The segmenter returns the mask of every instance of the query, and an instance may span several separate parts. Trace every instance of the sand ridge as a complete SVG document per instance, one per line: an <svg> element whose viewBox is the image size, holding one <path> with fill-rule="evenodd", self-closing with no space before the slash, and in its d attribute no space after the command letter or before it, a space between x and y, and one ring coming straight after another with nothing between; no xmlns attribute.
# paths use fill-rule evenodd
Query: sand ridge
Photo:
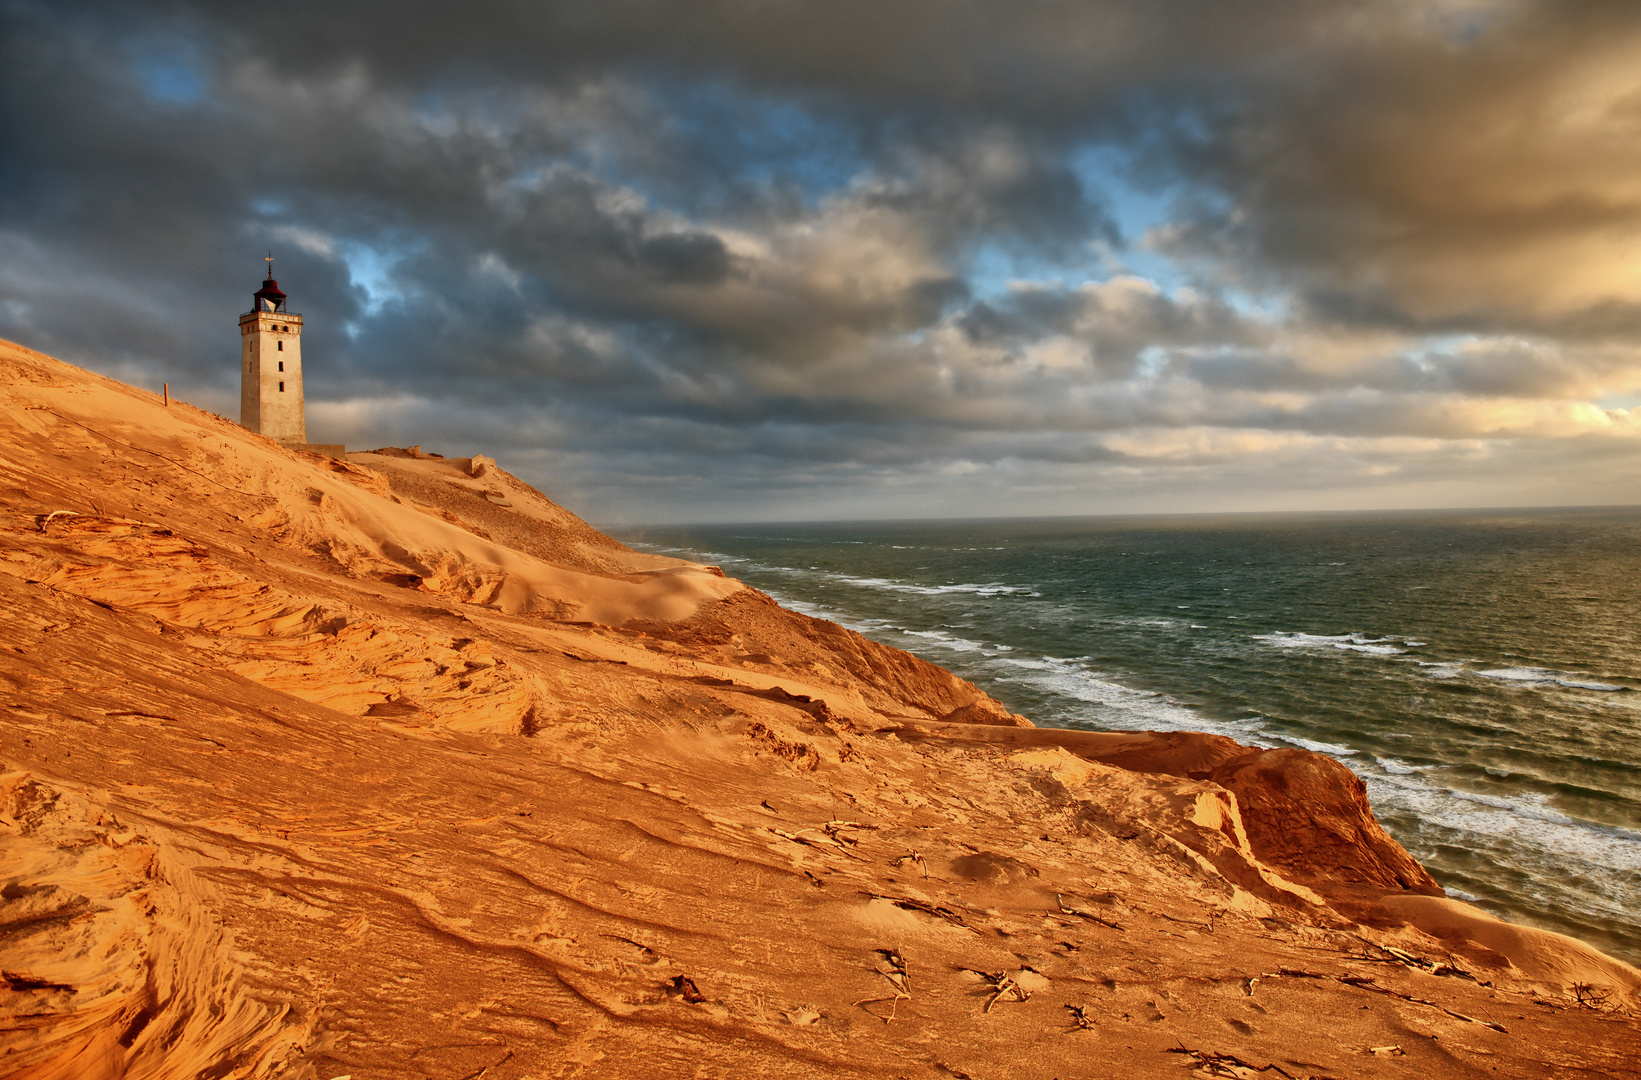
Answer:
<svg viewBox="0 0 1641 1080"><path fill-rule="evenodd" d="M0 347L0 609L8 613L0 654L0 1076L475 1078L738 1076L1456 1076L1637 1076L1636 972L1564 937L1502 925L1434 893L1332 761L1301 751L1259 753L1215 737L1036 730L954 675L841 628L792 613L709 568L627 551L484 460L373 453L341 462L288 452L221 419L9 346Z"/></svg>

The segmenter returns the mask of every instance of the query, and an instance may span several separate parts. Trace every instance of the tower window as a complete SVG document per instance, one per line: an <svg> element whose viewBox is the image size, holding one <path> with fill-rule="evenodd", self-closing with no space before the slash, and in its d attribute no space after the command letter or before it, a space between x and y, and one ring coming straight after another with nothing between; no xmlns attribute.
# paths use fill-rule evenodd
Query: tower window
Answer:
<svg viewBox="0 0 1641 1080"><path fill-rule="evenodd" d="M283 373L284 367L283 361L278 361L278 370Z"/></svg>
<svg viewBox="0 0 1641 1080"><path fill-rule="evenodd" d="M279 341L277 344L278 351L283 351L283 342Z"/></svg>
<svg viewBox="0 0 1641 1080"><path fill-rule="evenodd" d="M285 383L281 380L278 385L279 389L279 392L284 392L285 388Z"/></svg>

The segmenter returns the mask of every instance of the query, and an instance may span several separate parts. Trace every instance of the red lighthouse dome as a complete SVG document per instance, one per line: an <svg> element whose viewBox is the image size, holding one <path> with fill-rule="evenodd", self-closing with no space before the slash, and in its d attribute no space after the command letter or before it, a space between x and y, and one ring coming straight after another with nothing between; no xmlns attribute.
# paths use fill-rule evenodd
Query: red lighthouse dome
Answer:
<svg viewBox="0 0 1641 1080"><path fill-rule="evenodd" d="M253 294L253 310L283 312L286 310L287 296L279 289L276 281L271 276L263 281L262 288Z"/></svg>

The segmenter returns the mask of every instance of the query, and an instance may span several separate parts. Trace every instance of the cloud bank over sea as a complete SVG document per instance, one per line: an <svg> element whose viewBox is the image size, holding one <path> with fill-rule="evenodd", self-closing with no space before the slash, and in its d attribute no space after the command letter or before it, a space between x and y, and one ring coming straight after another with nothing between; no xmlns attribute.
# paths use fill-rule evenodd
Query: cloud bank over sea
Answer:
<svg viewBox="0 0 1641 1080"><path fill-rule="evenodd" d="M731 2L278 5L262 17L212 3L0 3L0 336L234 416L238 394L234 316L245 307L266 251L306 322L310 432L355 446L415 442L453 453L483 451L599 520L634 521L1641 502L1641 64L1641 8L1589 0L1394 0L1378 4L1119 2Z"/></svg>

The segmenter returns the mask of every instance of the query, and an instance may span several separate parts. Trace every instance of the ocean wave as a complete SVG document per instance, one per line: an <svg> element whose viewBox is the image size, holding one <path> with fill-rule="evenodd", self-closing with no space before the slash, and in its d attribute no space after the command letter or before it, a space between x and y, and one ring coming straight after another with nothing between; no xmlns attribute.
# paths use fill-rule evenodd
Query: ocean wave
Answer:
<svg viewBox="0 0 1641 1080"><path fill-rule="evenodd" d="M1458 789L1431 782L1428 776L1367 774L1363 778L1369 788L1371 802L1381 817L1399 810L1409 812L1417 819L1421 834L1445 828L1459 835L1447 841L1474 851L1509 851L1509 862L1517 866L1532 863L1563 880L1572 872L1585 873L1599 879L1616 874L1641 874L1641 832L1576 819L1549 806L1546 797L1528 792L1505 797ZM1628 902L1641 901L1641 891Z"/></svg>
<svg viewBox="0 0 1641 1080"><path fill-rule="evenodd" d="M1446 793L1456 799L1506 811L1515 815L1558 825L1577 826L1611 830L1619 838L1641 843L1641 833L1615 826L1602 826L1582 821L1545 805L1545 796L1529 793L1519 793L1512 797L1506 797L1454 788L1445 788ZM1508 775L1485 770L1490 774L1501 778Z"/></svg>
<svg viewBox="0 0 1641 1080"><path fill-rule="evenodd" d="M1132 618L1109 618L1101 620L1100 625L1107 626L1136 627L1172 629L1180 627L1182 623L1177 619L1154 617L1134 617Z"/></svg>
<svg viewBox="0 0 1641 1080"><path fill-rule="evenodd" d="M1192 709L1158 693L1125 686L1085 667L1082 661L1051 657L1023 657L1002 656L988 658L997 681L1023 684L1036 691L1099 707L1100 711L1093 716L1065 711L1058 719L1073 726L1085 728L1095 726L1125 730L1210 730L1217 725Z"/></svg>
<svg viewBox="0 0 1641 1080"><path fill-rule="evenodd" d="M961 653L979 653L990 659L1005 659L995 654L1013 652L1013 646L987 641L977 641L956 635L942 629L917 630L911 629L882 618L858 617L828 606L790 597L775 590L767 590L772 598L783 606L812 617L826 619L858 632L878 639L899 637L917 639L919 650L931 647L942 648Z"/></svg>
<svg viewBox="0 0 1641 1080"><path fill-rule="evenodd" d="M896 628L897 632L912 637L931 641L945 647L964 652L979 652L987 648L987 643L978 642L953 635L943 630L913 630Z"/></svg>
<svg viewBox="0 0 1641 1080"><path fill-rule="evenodd" d="M1566 688L1606 692L1619 692L1629 689L1623 686L1574 677L1568 673L1533 667L1512 667L1475 671L1476 675L1494 680L1539 686L1554 685Z"/></svg>
<svg viewBox="0 0 1641 1080"><path fill-rule="evenodd" d="M1377 757L1373 760L1387 773L1394 775L1413 775L1421 771L1418 767L1411 766L1395 758L1389 757Z"/></svg>
<svg viewBox="0 0 1641 1080"><path fill-rule="evenodd" d="M1370 638L1356 633L1341 635L1318 635L1277 631L1267 634L1253 635L1253 639L1280 648L1332 649L1357 652L1375 655L1399 655L1407 651L1390 643L1400 640L1393 638Z"/></svg>
<svg viewBox="0 0 1641 1080"><path fill-rule="evenodd" d="M974 583L954 582L938 585L925 585L898 580L825 571L814 565L804 567L769 564L725 553L634 543L640 547L660 553L679 554L697 561L732 568L739 572L812 580L817 576L824 580L867 589L933 596L959 594L969 594L983 597L1006 596L1041 597L1042 593L1032 587L1015 585L995 581Z"/></svg>
<svg viewBox="0 0 1641 1080"><path fill-rule="evenodd" d="M826 573L828 579L864 588L924 595L972 594L986 597L1003 595L1040 596L1040 592L1028 587L1011 585L1001 582L969 583L951 583L940 585L923 585L884 578L856 576L838 573Z"/></svg>
<svg viewBox="0 0 1641 1080"><path fill-rule="evenodd" d="M1300 737L1282 733L1272 732L1273 737L1298 747L1337 758L1353 756L1359 752L1355 749L1344 745L1311 740Z"/></svg>

